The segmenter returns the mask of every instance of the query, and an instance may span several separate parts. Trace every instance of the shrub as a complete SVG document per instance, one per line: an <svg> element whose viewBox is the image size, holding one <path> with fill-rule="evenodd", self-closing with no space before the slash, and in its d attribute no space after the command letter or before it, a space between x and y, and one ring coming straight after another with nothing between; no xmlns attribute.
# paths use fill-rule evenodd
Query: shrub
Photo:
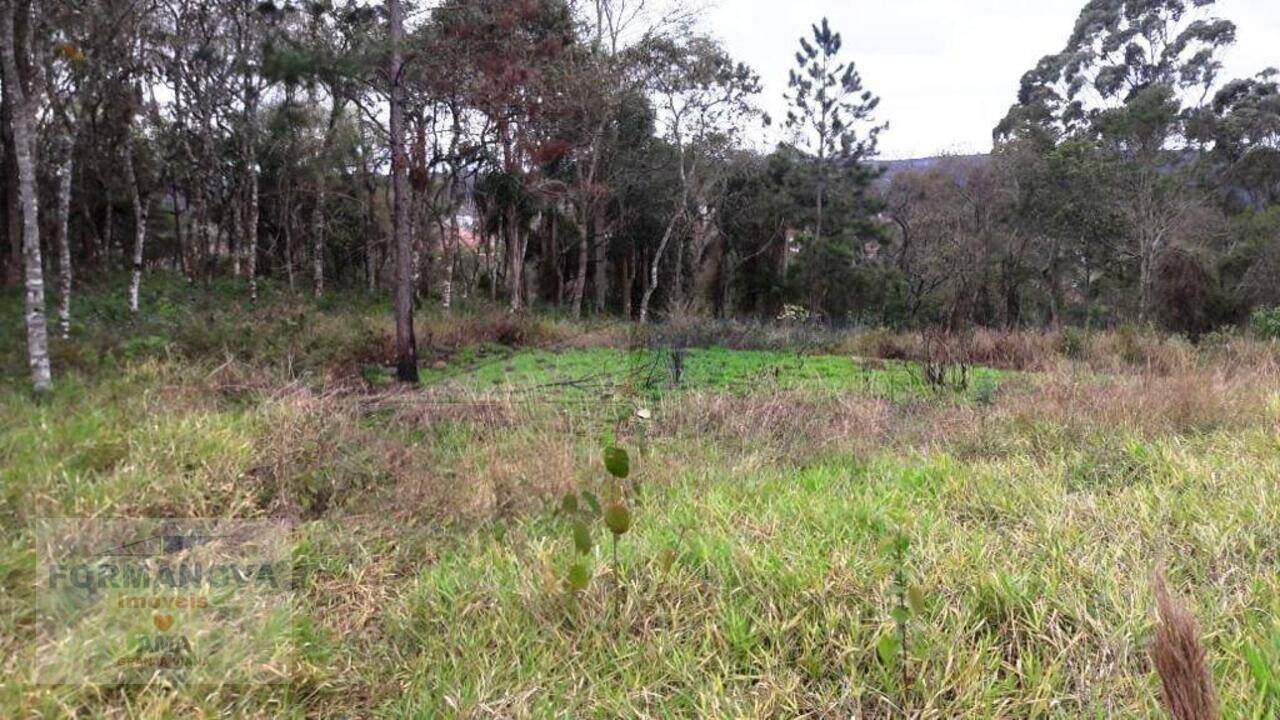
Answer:
<svg viewBox="0 0 1280 720"><path fill-rule="evenodd" d="M873 329L857 335L852 345L853 354L887 360L907 360L920 358L921 354L919 337L916 335L897 332L889 328L881 328Z"/></svg>
<svg viewBox="0 0 1280 720"><path fill-rule="evenodd" d="M1214 285L1213 279L1200 260L1192 255L1181 250L1165 254L1156 271L1156 297L1159 317L1165 329L1198 338L1200 334L1210 329L1212 321L1205 310L1210 306Z"/></svg>
<svg viewBox="0 0 1280 720"><path fill-rule="evenodd" d="M1088 339L1086 333L1078 327L1064 327L1059 333L1056 345L1058 350L1063 356L1075 360L1082 359L1086 353Z"/></svg>
<svg viewBox="0 0 1280 720"><path fill-rule="evenodd" d="M971 339L959 343L958 349L970 364L1016 370L1040 370L1051 366L1055 351L1045 334L1040 333L1002 330L981 330L974 333Z"/></svg>
<svg viewBox="0 0 1280 720"><path fill-rule="evenodd" d="M1139 365L1145 362L1147 355L1144 346L1144 339L1138 328L1131 324L1124 324L1115 331L1115 352L1124 363L1131 365Z"/></svg>
<svg viewBox="0 0 1280 720"><path fill-rule="evenodd" d="M1258 336L1267 339L1280 339L1280 307L1258 308L1251 316L1251 327Z"/></svg>

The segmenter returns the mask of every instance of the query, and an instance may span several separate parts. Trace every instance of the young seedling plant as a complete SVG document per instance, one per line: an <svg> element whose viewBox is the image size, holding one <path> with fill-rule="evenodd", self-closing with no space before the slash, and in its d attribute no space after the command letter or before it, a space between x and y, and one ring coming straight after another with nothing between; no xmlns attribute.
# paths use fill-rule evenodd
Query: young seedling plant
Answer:
<svg viewBox="0 0 1280 720"><path fill-rule="evenodd" d="M910 546L910 539L905 533L897 532L881 543L881 550L890 555L894 565L894 578L892 586L894 606L890 613L894 623L894 632L883 634L877 644L877 655L889 671L898 670L900 674L903 712L906 713L906 699L910 686L908 663L908 636L910 619L925 612L925 598L923 590L919 586L910 584L906 564L906 556Z"/></svg>
<svg viewBox="0 0 1280 720"><path fill-rule="evenodd" d="M603 459L605 468L610 476L608 499L604 506L593 492L585 489L579 493L568 493L562 498L561 511L573 519L572 532L574 548L578 557L570 567L568 581L570 589L575 592L585 590L589 585L591 576L588 559L594 546L592 527L597 518L601 519L612 537L612 569L617 585L620 585L620 568L618 560L618 539L630 530L632 523L631 510L626 499L623 483L630 475L630 459L626 450L615 445L609 445L604 448Z"/></svg>

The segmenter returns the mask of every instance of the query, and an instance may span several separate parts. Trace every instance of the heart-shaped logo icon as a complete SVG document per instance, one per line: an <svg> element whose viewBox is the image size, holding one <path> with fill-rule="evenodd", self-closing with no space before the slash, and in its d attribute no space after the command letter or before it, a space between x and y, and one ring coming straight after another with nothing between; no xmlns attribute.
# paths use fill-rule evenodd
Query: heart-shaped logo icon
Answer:
<svg viewBox="0 0 1280 720"><path fill-rule="evenodd" d="M153 619L155 626L162 632L167 631L171 628L174 622L174 615L154 615Z"/></svg>

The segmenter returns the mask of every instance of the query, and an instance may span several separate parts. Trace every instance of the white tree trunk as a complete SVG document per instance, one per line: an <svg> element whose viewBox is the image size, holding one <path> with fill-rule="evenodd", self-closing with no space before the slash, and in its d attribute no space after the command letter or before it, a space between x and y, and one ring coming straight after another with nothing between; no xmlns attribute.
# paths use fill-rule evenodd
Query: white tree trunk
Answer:
<svg viewBox="0 0 1280 720"><path fill-rule="evenodd" d="M3 63L4 87L11 109L11 121L19 185L19 201L22 217L22 234L26 295L25 309L29 364L35 389L40 393L52 390L51 368L48 351L47 319L45 313L45 295L39 231L38 198L36 190L35 139L33 106L22 87L15 50L13 3L0 1L0 59Z"/></svg>
<svg viewBox="0 0 1280 720"><path fill-rule="evenodd" d="M447 313L452 309L452 303L455 259L459 240L458 208L455 203L456 185L456 179L451 171L448 182L447 201L449 212L449 224L445 236L442 240L442 256L443 274L441 290L441 303L443 310Z"/></svg>
<svg viewBox="0 0 1280 720"><path fill-rule="evenodd" d="M648 322L650 302L658 286L660 265L661 259L674 234L677 225L683 213L678 212L669 222L662 239L651 261L645 289L642 295L638 318L640 325Z"/></svg>
<svg viewBox="0 0 1280 720"><path fill-rule="evenodd" d="M69 235L69 219L73 164L72 149L68 143L65 159L59 175L56 199L56 214L55 227L59 251L60 279L60 295L59 322L61 338L66 339L70 337L72 287L72 262Z"/></svg>
<svg viewBox="0 0 1280 720"><path fill-rule="evenodd" d="M139 311L139 298L144 256L149 210L149 199L141 192L133 155L133 144L130 136L126 135L124 147L126 178L130 188L135 226L135 235L130 266L131 270L131 277L128 293L128 303L130 311L136 315ZM130 133L131 129L126 127L126 133Z"/></svg>
<svg viewBox="0 0 1280 720"><path fill-rule="evenodd" d="M251 303L257 304L258 299L257 270L258 238L258 227L260 212L259 189L259 179L255 166L251 163L247 171L248 194L247 205L244 215L245 252L244 269L248 279Z"/></svg>
<svg viewBox="0 0 1280 720"><path fill-rule="evenodd" d="M676 135L679 154L679 163L678 167L681 184L681 195L674 214L670 219L658 248L653 256L646 281L646 286L642 296L638 319L640 324L647 324L651 299L658 286L660 262L673 236L678 225L687 211L689 197L694 178L695 163L687 167L685 150L681 134L677 131Z"/></svg>
<svg viewBox="0 0 1280 720"><path fill-rule="evenodd" d="M323 215L323 207L325 200L325 182L323 177L317 181L317 190L312 217L312 236L313 244L312 251L314 296L319 299L324 293L324 267L325 225Z"/></svg>

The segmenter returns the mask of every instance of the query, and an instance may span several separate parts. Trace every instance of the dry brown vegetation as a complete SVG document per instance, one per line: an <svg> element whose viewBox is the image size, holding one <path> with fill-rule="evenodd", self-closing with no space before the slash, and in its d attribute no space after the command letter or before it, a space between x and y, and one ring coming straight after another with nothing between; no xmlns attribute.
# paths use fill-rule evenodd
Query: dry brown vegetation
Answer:
<svg viewBox="0 0 1280 720"><path fill-rule="evenodd" d="M1173 720L1217 720L1220 716L1219 704L1213 680L1207 665L1206 652L1201 641L1199 626L1194 616L1184 603L1172 595L1163 576L1158 574L1153 583L1159 617L1150 651L1153 663L1162 683L1162 701Z"/></svg>

